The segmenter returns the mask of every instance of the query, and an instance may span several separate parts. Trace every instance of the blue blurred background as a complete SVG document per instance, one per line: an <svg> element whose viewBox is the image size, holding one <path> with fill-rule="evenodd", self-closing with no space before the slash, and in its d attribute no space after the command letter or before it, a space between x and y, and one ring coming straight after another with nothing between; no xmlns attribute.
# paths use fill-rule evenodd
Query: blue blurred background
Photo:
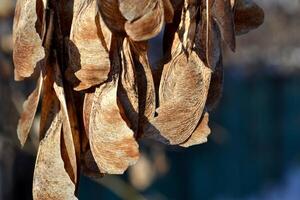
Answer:
<svg viewBox="0 0 300 200"><path fill-rule="evenodd" d="M90 200L148 199L153 200L194 200L205 199L228 200L300 200L300 62L300 0L262 0L257 2L265 11L265 24L258 29L237 38L237 53L232 53L225 49L225 80L223 96L216 110L210 114L210 124L212 131L207 143L186 149L170 147L147 141L141 142L142 156L139 162L122 176L107 176L101 179L92 180L86 177L82 177L79 191L79 199ZM32 138L24 150L20 151L15 128L22 103L32 86L31 84L17 83L13 82L11 31L13 12L15 1L9 0L0 0L0 200L21 199L31 199L31 188L33 169L37 144L36 133L38 129L38 119L33 129ZM151 40L151 62L155 63L160 55L161 36Z"/></svg>

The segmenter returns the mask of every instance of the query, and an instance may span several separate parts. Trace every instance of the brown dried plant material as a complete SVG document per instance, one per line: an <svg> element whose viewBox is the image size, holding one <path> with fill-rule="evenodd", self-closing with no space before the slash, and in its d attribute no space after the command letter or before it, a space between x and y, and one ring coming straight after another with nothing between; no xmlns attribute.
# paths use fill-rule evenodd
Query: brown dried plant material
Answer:
<svg viewBox="0 0 300 200"><path fill-rule="evenodd" d="M235 37L233 16L233 12L231 6L230 0L217 0L219 1L211 0L202 0L202 10L201 21L199 22L201 25L199 32L201 36L201 40L202 46L200 51L204 52L205 57L203 58L209 67L214 70L219 59L222 50L219 43L220 38L221 36L224 41L234 52L235 48ZM221 33L221 35L218 34L217 31Z"/></svg>
<svg viewBox="0 0 300 200"><path fill-rule="evenodd" d="M120 35L125 35L124 25L126 21L126 20L121 13L121 12L119 9L119 0L97 0L98 7L102 17L104 21L110 30L114 33Z"/></svg>
<svg viewBox="0 0 300 200"><path fill-rule="evenodd" d="M88 1L75 0L74 16L70 38L69 53L70 66L77 79L79 79L80 83L75 89L78 90L88 89L92 86L97 85L103 82L108 78L108 74L110 70L109 53L109 45L111 41L111 33L104 23L101 17L97 11L96 0Z"/></svg>
<svg viewBox="0 0 300 200"><path fill-rule="evenodd" d="M202 120L200 122L194 131L190 138L187 139L187 141L181 144L180 145L180 146L185 147L189 147L195 145L201 144L207 142L207 138L211 131L208 125L209 118L209 114L206 112L203 116Z"/></svg>
<svg viewBox="0 0 300 200"><path fill-rule="evenodd" d="M164 16L166 24L167 23L169 23L173 22L174 12L174 10L172 5L170 1L171 0L163 0L164 12Z"/></svg>
<svg viewBox="0 0 300 200"><path fill-rule="evenodd" d="M42 40L35 27L37 19L36 8L36 4L37 4L36 0L18 0L16 7L15 14L13 30L14 34L13 35L13 44L14 42L13 54L15 69L15 80L23 80L23 79L31 76L38 62L44 58L45 54L44 50L42 46Z"/></svg>
<svg viewBox="0 0 300 200"><path fill-rule="evenodd" d="M143 16L132 22L128 21L125 24L125 29L127 34L132 40L137 41L142 41L147 40L154 37L159 34L162 28L164 21L164 9L163 5L162 0L157 0L154 7L148 12L143 15Z"/></svg>
<svg viewBox="0 0 300 200"><path fill-rule="evenodd" d="M38 79L36 88L34 90L23 104L23 111L21 115L18 123L17 132L19 140L20 140L21 146L25 146L24 145L28 137L36 112L40 97L42 86L43 80L42 82L42 77L40 74L40 76Z"/></svg>
<svg viewBox="0 0 300 200"><path fill-rule="evenodd" d="M212 45L210 48L212 52L211 54L210 52L209 58L206 58L205 47L205 43L206 39L201 34L201 29L203 26L203 24L198 24L197 29L197 31L195 39L195 51L200 57L201 58L208 63L207 59L208 60L210 60L210 66L211 66L213 70L210 83L208 95L206 103L206 107L209 111L215 108L218 103L220 98L222 94L223 84L223 67L221 39L221 34L219 29L216 23L214 22L211 27L211 35Z"/></svg>
<svg viewBox="0 0 300 200"><path fill-rule="evenodd" d="M139 103L138 94L137 75L135 69L133 57L130 47L130 42L126 38L123 43L123 47L121 53L121 58L122 62L121 69L121 74L119 82L118 91L118 99L122 105L122 107L124 110L125 115L128 120L130 124L130 128L135 132L133 133L137 133L138 129L139 119Z"/></svg>
<svg viewBox="0 0 300 200"><path fill-rule="evenodd" d="M209 118L208 112L215 107L222 93L223 77L222 48L222 39L233 51L235 47L235 24L237 33L244 33L261 24L263 20L263 11L251 1L245 0L78 0L71 1L63 0L18 0L15 14L13 40L14 44L15 79L21 80L32 75L34 71L41 73L36 87L24 104L24 110L18 125L18 136L22 145L25 144L41 95L42 99L40 129L40 142L34 174L33 193L34 200L55 199L77 199L75 195L78 185L78 178L81 172L93 177L98 177L104 174L121 174L138 160L139 154L137 139L144 136L158 140L166 144L188 147L206 142L210 131L208 124ZM164 34L163 49L164 57L159 64L158 69L152 71L148 58L148 40L156 36L167 22Z"/></svg>
<svg viewBox="0 0 300 200"><path fill-rule="evenodd" d="M235 5L234 19L235 25L235 30L238 35L244 34L258 27L263 23L264 19L264 14L263 9L259 7L256 3L251 0L236 0Z"/></svg>
<svg viewBox="0 0 300 200"><path fill-rule="evenodd" d="M77 181L77 168L76 155L73 137L71 125L68 111L66 103L65 94L63 86L63 83L60 70L58 64L54 64L55 69L55 81L53 87L57 97L60 103L61 114L63 131L63 147L65 147L61 150L66 150L66 155L62 154L65 158L65 160L68 159L69 163L65 164L67 172L68 172L73 182L76 183Z"/></svg>
<svg viewBox="0 0 300 200"><path fill-rule="evenodd" d="M151 67L149 63L147 52L148 48L147 42L131 42L131 48L134 62L137 75L138 93L139 103L139 130L138 137L143 135L143 130L142 126L148 121L154 117L156 105L156 101L154 81L152 74Z"/></svg>
<svg viewBox="0 0 300 200"><path fill-rule="evenodd" d="M138 149L138 145L135 140L133 131L128 126L121 116L117 102L117 84L118 80L112 80L112 81L104 84L96 88L94 100L91 110L89 128L89 134L90 146L94 157L99 169L103 173L118 174L122 174L128 167L136 162L139 156Z"/></svg>
<svg viewBox="0 0 300 200"><path fill-rule="evenodd" d="M220 30L222 38L225 42L230 48L233 52L235 49L235 41L234 22L234 18L233 14L230 0L215 0L215 1L212 8L212 16L215 20Z"/></svg>
<svg viewBox="0 0 300 200"><path fill-rule="evenodd" d="M119 2L119 8L121 13L124 17L124 18L130 22L132 22L140 18L153 10L157 4L158 0L118 0Z"/></svg>
<svg viewBox="0 0 300 200"><path fill-rule="evenodd" d="M35 166L33 182L33 199L36 200L48 200L57 199L55 200L77 199L74 194L75 190L75 185L71 180L68 174L64 168L64 161L62 160L60 147L61 145L61 132L62 124L61 113L57 113L49 128L44 138L40 143Z"/></svg>
<svg viewBox="0 0 300 200"><path fill-rule="evenodd" d="M191 136L197 125L201 117L205 104L209 86L211 73L211 70L205 66L205 65L193 51L188 59L184 53L182 53L176 56L168 63L164 66L164 70L162 76L159 94L159 102L160 104L157 110L157 116L145 126L145 131L149 137L159 138L159 135L166 139L164 142L174 145L183 143L185 141Z"/></svg>
<svg viewBox="0 0 300 200"><path fill-rule="evenodd" d="M111 62L112 68L112 73L109 81L104 83L98 87L96 89L94 93L94 100L91 109L89 124L89 138L91 150L99 169L101 173L122 174L128 167L136 162L139 156L138 145L134 137L134 133L128 126L120 112L117 102L117 90L119 78L120 64L120 57L119 52L121 44L115 44L116 40L113 45Z"/></svg>

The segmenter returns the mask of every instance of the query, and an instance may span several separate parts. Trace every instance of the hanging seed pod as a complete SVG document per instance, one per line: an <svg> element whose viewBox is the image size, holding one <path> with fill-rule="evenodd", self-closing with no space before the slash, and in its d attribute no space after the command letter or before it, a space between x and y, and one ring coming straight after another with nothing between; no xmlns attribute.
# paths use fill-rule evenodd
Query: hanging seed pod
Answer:
<svg viewBox="0 0 300 200"><path fill-rule="evenodd" d="M35 168L33 184L33 200L58 199L77 199L80 172L92 177L99 177L105 174L121 174L130 166L137 162L139 155L138 138L151 138L169 145L187 147L206 142L211 131L208 125L209 111L216 107L222 93L223 77L222 40L231 50L235 50L235 34L241 34L259 26L263 20L263 12L253 1L243 0L91 0L86 1L80 0L69 1L65 0L17 0L13 30L15 79L20 80L38 75L36 87L25 102L17 129L18 136L23 147L28 136L41 98L40 129L40 143ZM161 31L164 23L167 23L164 30L163 47L163 58L153 70L148 58L148 40L158 35Z"/></svg>
<svg viewBox="0 0 300 200"><path fill-rule="evenodd" d="M107 80L110 70L109 51L111 40L111 33L104 23L101 16L97 11L96 2L95 0L90 2L88 1L74 0L74 16L71 31L69 47L69 68L68 75L75 75L80 82L75 88L77 90L83 90L102 83ZM68 78L72 80L72 77Z"/></svg>
<svg viewBox="0 0 300 200"><path fill-rule="evenodd" d="M159 106L157 110L157 116L146 125L144 130L148 137L160 140L165 143L174 145L183 143L185 141L190 137L198 124L205 106L210 81L211 71L199 58L197 54L192 49L196 28L196 21L195 17L196 7L196 2L190 1L185 1L181 19L185 19L180 24L174 38L171 55L171 60L164 66L160 83L159 92ZM178 113L174 118L173 113Z"/></svg>
<svg viewBox="0 0 300 200"><path fill-rule="evenodd" d="M44 48L42 46L42 39L40 35L41 31L36 29L36 21L43 21L43 19L38 19L36 11L43 13L43 7L36 7L38 0L27 0L29 1L22 0L18 0L16 6L14 22L13 29L13 44L14 42L13 56L15 68L15 80L22 80L32 75L35 69L38 64L45 56ZM41 8L42 10L37 10Z"/></svg>
<svg viewBox="0 0 300 200"><path fill-rule="evenodd" d="M256 3L251 0L246 0L248 1L242 0L236 0L235 5L234 19L235 25L235 30L238 35L244 34L258 27L263 23L264 19L264 13L262 9Z"/></svg>
<svg viewBox="0 0 300 200"><path fill-rule="evenodd" d="M91 109L89 124L89 139L92 153L99 168L102 173L122 174L128 167L136 162L139 156L138 149L138 145L135 140L133 131L131 130L123 119L117 103L117 90L120 73L120 57L119 53L120 43L116 38L117 41L113 41L111 56L111 62L112 72L109 81L96 88L94 95L93 103Z"/></svg>

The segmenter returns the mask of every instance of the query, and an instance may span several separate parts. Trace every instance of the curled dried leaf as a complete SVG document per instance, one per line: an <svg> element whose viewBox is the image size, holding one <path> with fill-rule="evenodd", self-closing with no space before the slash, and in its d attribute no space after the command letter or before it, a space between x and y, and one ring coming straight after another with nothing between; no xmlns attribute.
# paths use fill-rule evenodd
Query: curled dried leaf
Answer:
<svg viewBox="0 0 300 200"><path fill-rule="evenodd" d="M64 168L64 161L62 160L60 147L61 145L61 133L62 123L61 114L57 113L49 128L44 138L40 143L34 172L33 185L33 200L50 200L55 199L59 200L72 199L77 199L74 194L75 190L75 186L67 173Z"/></svg>
<svg viewBox="0 0 300 200"><path fill-rule="evenodd" d="M40 73L40 77L38 79L36 88L34 90L23 104L23 111L20 117L18 124L17 131L18 137L22 146L24 145L28 137L29 132L33 122L35 116L39 101L43 82L42 76Z"/></svg>
<svg viewBox="0 0 300 200"><path fill-rule="evenodd" d="M70 69L75 74L76 78L80 81L79 85L74 89L81 90L90 88L92 86L100 84L106 80L108 76L110 70L109 53L109 46L111 39L111 33L104 23L101 16L97 12L96 4L96 0L89 2L87 1L75 0L75 10L70 39L69 49L70 63Z"/></svg>
<svg viewBox="0 0 300 200"><path fill-rule="evenodd" d="M37 63L43 59L45 55L44 49L42 46L42 40L36 29L37 14L36 13L36 0L18 0L16 7L15 13L13 35L13 42L14 46L13 51L13 57L15 68L14 72L15 74L15 80L23 80L23 79L31 76L34 70L37 65Z"/></svg>

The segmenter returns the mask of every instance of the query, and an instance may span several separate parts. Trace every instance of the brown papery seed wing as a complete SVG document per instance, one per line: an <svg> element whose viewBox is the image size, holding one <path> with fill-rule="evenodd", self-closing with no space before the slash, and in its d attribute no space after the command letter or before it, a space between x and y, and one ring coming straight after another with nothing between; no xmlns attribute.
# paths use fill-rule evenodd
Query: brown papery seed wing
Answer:
<svg viewBox="0 0 300 200"><path fill-rule="evenodd" d="M125 29L127 34L132 40L137 41L142 41L150 39L158 35L162 28L164 23L164 10L162 0L158 0L158 1L155 6L152 10L148 12L140 18L132 22L128 21L125 24Z"/></svg>
<svg viewBox="0 0 300 200"><path fill-rule="evenodd" d="M66 103L65 93L63 85L63 83L60 70L58 65L57 63L54 65L55 69L55 81L53 87L57 97L60 103L61 114L63 130L63 141L62 150L63 154L62 155L65 162L65 167L73 182L76 183L77 181L77 163L76 158L75 147L73 138L73 134L74 134L71 127L69 116Z"/></svg>
<svg viewBox="0 0 300 200"><path fill-rule="evenodd" d="M138 87L139 109L139 123L140 129L139 129L141 136L142 134L142 127L146 122L154 117L156 105L155 88L150 64L149 64L147 52L148 46L146 42L131 42L131 47L133 55L135 68L137 76Z"/></svg>
<svg viewBox="0 0 300 200"><path fill-rule="evenodd" d="M211 72L198 57L193 51L188 60L184 53L181 53L173 58L170 62L165 65L162 76L159 94L160 105L157 111L158 116L149 122L145 127L145 131L148 136L160 140L165 143L175 145L185 142L191 135L195 129L202 115L206 100L210 81Z"/></svg>
<svg viewBox="0 0 300 200"><path fill-rule="evenodd" d="M124 17L125 18L130 22L142 17L143 16L147 13L152 11L156 5L159 0L118 0L119 2L119 7L120 11Z"/></svg>
<svg viewBox="0 0 300 200"><path fill-rule="evenodd" d="M138 129L139 111L138 91L137 80L137 76L134 65L134 62L128 39L125 39L123 43L123 47L121 53L122 62L121 67L121 74L119 82L118 91L118 98L124 110L125 114L128 119L129 120L131 129L136 133Z"/></svg>
<svg viewBox="0 0 300 200"><path fill-rule="evenodd" d="M42 46L42 40L37 32L36 27L37 16L36 11L36 0L18 0L16 7L14 22L13 37L13 42L14 46L13 51L13 57L15 68L14 72L15 74L15 80L22 80L27 77L31 76L38 62L44 58L45 54L44 49Z"/></svg>
<svg viewBox="0 0 300 200"><path fill-rule="evenodd" d="M97 0L99 10L103 19L105 23L112 32L120 35L124 35L125 31L124 30L124 25L126 21L126 20L122 15L119 9L119 4L118 0Z"/></svg>
<svg viewBox="0 0 300 200"><path fill-rule="evenodd" d="M33 200L64 200L69 199L67 200L77 199L74 195L75 190L75 186L68 174L65 170L63 161L61 155L61 135L62 121L59 113L57 113L49 128L44 139L40 142L35 168L33 182Z"/></svg>
<svg viewBox="0 0 300 200"><path fill-rule="evenodd" d="M259 7L256 3L251 0L236 0L235 5L235 14L234 16L235 30L238 35L244 34L258 27L263 23L264 19L264 13L263 9Z"/></svg>
<svg viewBox="0 0 300 200"><path fill-rule="evenodd" d="M180 146L185 147L189 147L194 145L201 144L207 142L207 138L211 131L208 125L209 118L209 114L206 112L200 121L200 122L197 126L193 133L192 133L191 137L187 139L188 140L181 144L180 145Z"/></svg>
<svg viewBox="0 0 300 200"><path fill-rule="evenodd" d="M70 39L69 50L70 62L70 66L77 79L79 79L80 83L75 89L77 90L81 90L89 88L92 86L100 84L106 80L110 69L109 54L108 50L111 39L111 33L102 20L97 11L96 0L91 1L90 3L87 1L75 0L75 8Z"/></svg>
<svg viewBox="0 0 300 200"><path fill-rule="evenodd" d="M234 21L234 14L232 9L231 6L230 0L215 0L214 4L212 8L212 15L216 21L220 29L222 38L225 42L230 48L233 52L235 49L235 40Z"/></svg>
<svg viewBox="0 0 300 200"><path fill-rule="evenodd" d="M96 88L93 104L91 109L89 125L89 137L91 150L99 169L102 173L117 174L121 174L131 165L135 164L139 156L138 145L135 140L133 131L128 126L122 117L117 103L117 90L118 80L112 80L111 82L105 83Z"/></svg>
<svg viewBox="0 0 300 200"><path fill-rule="evenodd" d="M42 76L41 74L37 82L36 87L24 103L23 106L23 111L21 114L18 124L17 131L18 137L22 146L24 145L28 137L36 112L40 97L41 93L42 85L43 81Z"/></svg>

